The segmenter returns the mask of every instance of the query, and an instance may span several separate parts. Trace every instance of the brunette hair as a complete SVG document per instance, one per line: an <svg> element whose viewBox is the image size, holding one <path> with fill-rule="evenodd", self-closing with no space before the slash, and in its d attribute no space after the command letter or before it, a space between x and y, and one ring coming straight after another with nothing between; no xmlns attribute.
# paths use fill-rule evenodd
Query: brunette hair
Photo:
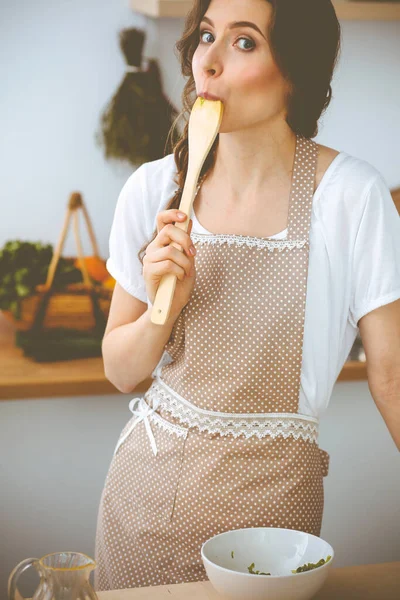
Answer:
<svg viewBox="0 0 400 600"><path fill-rule="evenodd" d="M315 137L318 132L318 120L330 103L332 96L331 82L341 47L341 27L331 0L265 0L272 5L272 13L267 34L271 51L275 61L283 76L289 82L290 92L287 98L287 112L286 121L293 132L307 138ZM199 26L212 0L195 0L186 17L182 36L175 45L181 65L181 73L188 78L181 95L183 108L171 128L167 144L179 118L183 115L185 124L181 137L172 149L178 174L174 180L178 188L165 209L179 209L180 202L188 167L188 129L190 114L196 98L196 88L192 70L192 59L199 42ZM213 167L219 138L218 134L203 165L199 180L201 181ZM140 249L138 256L142 264L146 248L157 235L157 228L151 240Z"/></svg>

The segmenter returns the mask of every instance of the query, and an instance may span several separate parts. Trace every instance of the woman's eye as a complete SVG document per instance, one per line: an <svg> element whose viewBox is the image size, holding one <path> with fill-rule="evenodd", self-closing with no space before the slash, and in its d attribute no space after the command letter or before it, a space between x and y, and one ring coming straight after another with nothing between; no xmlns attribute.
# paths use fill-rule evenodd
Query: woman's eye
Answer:
<svg viewBox="0 0 400 600"><path fill-rule="evenodd" d="M207 34L212 35L208 32L203 30L203 31L200 32L200 42L203 42L203 38L202 40L204 34Z"/></svg>
<svg viewBox="0 0 400 600"><path fill-rule="evenodd" d="M249 51L256 47L255 46L254 42L250 39L245 37L240 37L242 38L238 38L238 42L240 40L244 40L246 42L250 43L250 47L244 48L242 49L248 51Z"/></svg>
<svg viewBox="0 0 400 600"><path fill-rule="evenodd" d="M246 47L241 48L241 50L249 52L255 48L255 43L249 38L245 37L241 37L237 39L237 41L242 40L243 40L251 45L251 46L246 48ZM204 30L200 32L200 43L208 43L203 41L203 35L207 34L213 37L211 33L208 31Z"/></svg>

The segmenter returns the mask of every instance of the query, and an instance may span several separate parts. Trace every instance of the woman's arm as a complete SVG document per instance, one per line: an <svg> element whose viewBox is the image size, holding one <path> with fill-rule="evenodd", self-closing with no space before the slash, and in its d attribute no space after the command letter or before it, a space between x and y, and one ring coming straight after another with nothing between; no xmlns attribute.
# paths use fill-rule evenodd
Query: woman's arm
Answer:
<svg viewBox="0 0 400 600"><path fill-rule="evenodd" d="M171 315L166 323L162 326L153 324L151 320L151 307L127 292L117 283L114 290L109 313L108 320L102 343L102 350L105 374L107 379L118 389L124 393L129 393L142 381L150 376L163 354L165 345L170 337L175 321L179 315Z"/></svg>
<svg viewBox="0 0 400 600"><path fill-rule="evenodd" d="M361 318L358 324L362 341L366 355L368 383L371 394L399 451L400 451L400 299L372 311Z"/></svg>

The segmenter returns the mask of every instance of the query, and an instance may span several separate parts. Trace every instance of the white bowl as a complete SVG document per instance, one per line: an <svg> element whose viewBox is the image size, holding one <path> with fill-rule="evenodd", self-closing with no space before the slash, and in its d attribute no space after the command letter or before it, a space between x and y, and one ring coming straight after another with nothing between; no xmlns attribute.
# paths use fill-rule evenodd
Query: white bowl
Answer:
<svg viewBox="0 0 400 600"><path fill-rule="evenodd" d="M253 600L309 600L323 585L326 579L334 557L334 552L332 546L319 537L301 531L279 528L260 527L234 530L219 534L204 543L201 550L201 554L208 578L216 591L227 598ZM325 561L330 554L331 558L327 563L309 571L298 573L291 572L306 563L317 563L322 557ZM248 567L255 562L254 570L271 573L271 576L248 573Z"/></svg>

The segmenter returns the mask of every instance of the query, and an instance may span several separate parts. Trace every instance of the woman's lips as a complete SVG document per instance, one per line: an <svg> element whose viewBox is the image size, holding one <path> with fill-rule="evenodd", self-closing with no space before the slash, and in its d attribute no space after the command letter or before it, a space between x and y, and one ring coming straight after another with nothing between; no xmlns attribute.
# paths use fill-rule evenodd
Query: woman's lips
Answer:
<svg viewBox="0 0 400 600"><path fill-rule="evenodd" d="M198 95L208 100L221 101L222 103L222 99L208 92L202 92Z"/></svg>

